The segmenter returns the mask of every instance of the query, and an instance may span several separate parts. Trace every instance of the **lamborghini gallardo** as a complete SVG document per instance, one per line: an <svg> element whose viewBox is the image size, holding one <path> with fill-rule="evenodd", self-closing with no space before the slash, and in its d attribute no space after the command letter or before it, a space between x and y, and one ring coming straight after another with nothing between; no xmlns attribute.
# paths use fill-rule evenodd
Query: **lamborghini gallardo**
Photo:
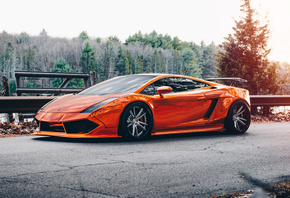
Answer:
<svg viewBox="0 0 290 198"><path fill-rule="evenodd" d="M247 131L251 121L249 92L245 89L229 86L181 75L157 74L138 74L117 77L107 80L92 86L78 93L61 96L56 98L42 107L37 113L35 117L39 125L36 135L56 136L74 138L97 138L122 137L127 139L140 140L148 137L152 135L157 135L198 132L213 131L224 131L241 134Z"/></svg>

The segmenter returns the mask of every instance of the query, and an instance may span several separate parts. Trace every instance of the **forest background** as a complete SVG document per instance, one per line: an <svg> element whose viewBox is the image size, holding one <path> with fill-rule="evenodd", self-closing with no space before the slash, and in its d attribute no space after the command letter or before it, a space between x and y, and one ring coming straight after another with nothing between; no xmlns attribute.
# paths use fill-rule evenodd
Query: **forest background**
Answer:
<svg viewBox="0 0 290 198"><path fill-rule="evenodd" d="M64 72L79 72L88 73L91 71L96 71L98 82L117 76L142 73L165 73L186 75L204 79L211 77L218 77L217 68L216 55L221 48L213 42L207 46L203 41L198 44L191 42L182 41L177 37L172 37L167 34L163 35L153 31L147 35L140 32L128 37L123 44L116 35L107 38L91 37L84 31L80 33L77 37L71 39L65 38L52 37L43 29L38 36L32 36L24 32L20 34L10 34L4 31L0 35L0 76L6 76L10 82L10 91L12 95L16 92L14 71ZM278 89L276 94L290 94L290 84L288 78L290 64L285 62L277 62L279 91ZM61 84L61 79L37 79L27 78L25 81L25 87L57 87ZM70 84L70 88L84 88L83 81L75 79Z"/></svg>

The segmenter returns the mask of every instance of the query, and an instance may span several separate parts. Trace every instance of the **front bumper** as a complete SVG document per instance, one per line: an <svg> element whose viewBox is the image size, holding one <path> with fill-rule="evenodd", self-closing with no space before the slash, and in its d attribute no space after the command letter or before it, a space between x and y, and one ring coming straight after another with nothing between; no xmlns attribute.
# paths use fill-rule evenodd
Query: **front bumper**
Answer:
<svg viewBox="0 0 290 198"><path fill-rule="evenodd" d="M107 128L104 123L92 116L88 113L81 113L83 114L77 113L51 113L39 112L35 117L38 122L39 128L34 134L35 135L56 136L60 137L77 138L103 138L118 137L118 127Z"/></svg>

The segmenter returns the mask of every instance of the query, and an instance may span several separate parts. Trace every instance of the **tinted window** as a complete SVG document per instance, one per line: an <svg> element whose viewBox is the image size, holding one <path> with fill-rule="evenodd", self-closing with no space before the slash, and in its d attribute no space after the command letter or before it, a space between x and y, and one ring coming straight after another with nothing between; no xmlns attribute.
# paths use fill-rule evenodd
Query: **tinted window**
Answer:
<svg viewBox="0 0 290 198"><path fill-rule="evenodd" d="M150 95L155 95L156 91L155 93L155 89L153 83L149 85L140 92L141 94Z"/></svg>
<svg viewBox="0 0 290 198"><path fill-rule="evenodd" d="M163 78L151 84L144 89L144 90L140 92L142 94L153 95L152 92L155 95L157 95L157 89L162 86L170 86L173 90L173 92L179 92L188 91L205 87L209 86L209 84L198 81L191 79L187 78L175 77L169 77L167 78Z"/></svg>
<svg viewBox="0 0 290 198"><path fill-rule="evenodd" d="M79 93L79 95L102 95L120 93L132 93L138 89L141 86L149 81L153 79L158 76L150 75L131 75L129 76L122 76L113 78L97 84L87 89L86 89Z"/></svg>
<svg viewBox="0 0 290 198"><path fill-rule="evenodd" d="M176 92L188 91L205 87L210 86L207 84L202 82L187 78L175 77L170 77L168 80L168 86L172 87L173 91Z"/></svg>

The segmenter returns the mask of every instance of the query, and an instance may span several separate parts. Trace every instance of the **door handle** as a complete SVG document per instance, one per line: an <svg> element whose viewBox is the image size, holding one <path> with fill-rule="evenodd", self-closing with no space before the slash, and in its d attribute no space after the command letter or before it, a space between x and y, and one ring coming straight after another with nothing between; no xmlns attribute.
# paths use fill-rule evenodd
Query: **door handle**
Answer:
<svg viewBox="0 0 290 198"><path fill-rule="evenodd" d="M197 100L204 100L206 98L203 96L201 97L197 97Z"/></svg>

